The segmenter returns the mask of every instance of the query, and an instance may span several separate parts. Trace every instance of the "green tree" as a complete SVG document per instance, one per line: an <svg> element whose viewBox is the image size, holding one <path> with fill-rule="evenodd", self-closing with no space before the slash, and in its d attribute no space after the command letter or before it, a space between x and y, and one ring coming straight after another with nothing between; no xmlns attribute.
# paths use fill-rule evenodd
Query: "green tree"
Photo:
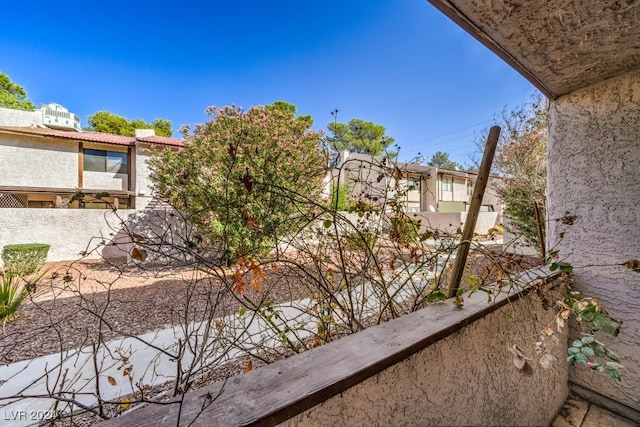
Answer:
<svg viewBox="0 0 640 427"><path fill-rule="evenodd" d="M386 130L384 126L375 124L372 122L359 119L353 119L346 123L335 122L329 123L328 128L333 135L327 139L331 148L338 152L346 150L355 153L367 154L373 156L381 155L385 153L392 157L396 156L398 152L386 152L387 148L394 142L394 138L385 135Z"/></svg>
<svg viewBox="0 0 640 427"><path fill-rule="evenodd" d="M185 135L187 140L184 149L179 151L165 150L151 158L152 175L157 191L188 217L210 244L228 261L250 255L261 254L276 244L279 238L296 228L320 198L327 157L321 147L322 139L320 134L309 130L309 119L295 117L295 108L279 108L276 104L265 107L254 107L246 111L232 106L209 109L210 121L197 127L192 135Z"/></svg>
<svg viewBox="0 0 640 427"><path fill-rule="evenodd" d="M163 119L156 119L151 123L147 123L141 119L137 119L129 120L124 117L117 115L107 111L100 111L88 117L88 126L84 129L86 130L125 136L135 136L135 129L153 129L158 136L165 136L169 137L173 134L171 121Z"/></svg>
<svg viewBox="0 0 640 427"><path fill-rule="evenodd" d="M540 92L532 95L531 101L511 111L502 113L501 125L504 130L498 146L494 163L495 172L506 178L498 184L498 193L504 202L511 231L520 236L528 243L542 252L538 232L535 210L537 204L544 232L546 206L546 161L548 120L547 101Z"/></svg>
<svg viewBox="0 0 640 427"><path fill-rule="evenodd" d="M454 170L459 169L463 169L463 166L451 160L448 153L440 151L435 152L428 163L429 166L441 168Z"/></svg>
<svg viewBox="0 0 640 427"><path fill-rule="evenodd" d="M27 98L27 93L25 89L11 80L7 74L0 73L0 107L30 111L36 110L36 106Z"/></svg>

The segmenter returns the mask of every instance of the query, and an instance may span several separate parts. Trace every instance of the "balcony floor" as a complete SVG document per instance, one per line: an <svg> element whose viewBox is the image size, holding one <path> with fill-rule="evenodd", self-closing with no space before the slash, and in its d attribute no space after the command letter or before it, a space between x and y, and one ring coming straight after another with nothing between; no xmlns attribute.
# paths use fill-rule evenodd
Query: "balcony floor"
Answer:
<svg viewBox="0 0 640 427"><path fill-rule="evenodd" d="M552 427L597 427L601 426L616 427L631 427L638 425L634 422L621 416L615 414L603 408L588 402L577 396L572 393L567 400L552 424Z"/></svg>

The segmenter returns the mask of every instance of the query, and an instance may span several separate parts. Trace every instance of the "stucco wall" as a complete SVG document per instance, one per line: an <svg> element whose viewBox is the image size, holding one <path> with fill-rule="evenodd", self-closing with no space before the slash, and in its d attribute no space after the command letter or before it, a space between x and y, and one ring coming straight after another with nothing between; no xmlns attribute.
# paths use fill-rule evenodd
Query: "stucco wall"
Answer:
<svg viewBox="0 0 640 427"><path fill-rule="evenodd" d="M91 189L127 191L128 189L128 174L103 172L83 171L83 188Z"/></svg>
<svg viewBox="0 0 640 427"><path fill-rule="evenodd" d="M564 363L566 347L564 340L545 339L546 350L558 359L546 369L539 364L543 353L536 354L533 348L542 325L553 322L554 310L545 311L535 296L529 296L492 313L397 364L281 424L285 426L328 426L335 425L364 426L491 425L548 425L562 405L567 395L567 369ZM531 360L524 372L516 369L506 348L518 345Z"/></svg>
<svg viewBox="0 0 640 427"><path fill-rule="evenodd" d="M552 246L556 244L561 256L574 265L578 289L589 295L598 297L611 315L624 321L619 337L613 339L603 336L602 340L620 355L626 368L621 382L610 380L578 370L574 372L573 379L586 387L640 410L640 353L637 348L640 341L640 274L618 264L626 261L640 258L640 72L635 72L575 92L552 102L549 142L548 179L548 214L550 219L548 231L548 244ZM566 211L575 216L575 224L570 226L553 219L561 217ZM559 238L564 231L564 239Z"/></svg>
<svg viewBox="0 0 640 427"><path fill-rule="evenodd" d="M47 261L75 260L80 257L79 252L100 249L89 256L95 258L100 256L102 247L97 245L103 240L107 242L112 240L120 228L121 218L127 218L129 211L118 211L117 215L110 210L76 209L18 209L6 208L0 210L0 252L4 245L22 243L46 243L51 245Z"/></svg>
<svg viewBox="0 0 640 427"><path fill-rule="evenodd" d="M69 141L57 139L52 141L44 141L29 137L1 135L0 140L0 185L7 186L53 187L62 188L73 188L78 186L78 143L74 141Z"/></svg>
<svg viewBox="0 0 640 427"><path fill-rule="evenodd" d="M147 160L151 154L150 149L151 149L150 145L138 143L136 147L133 169L135 174L132 180L133 189L136 195L136 210L144 209L153 198L153 183L150 178L150 171Z"/></svg>
<svg viewBox="0 0 640 427"><path fill-rule="evenodd" d="M438 230L450 232L455 232L459 227L462 228L467 216L467 212L449 212L451 213L441 212L434 213L426 212L411 213L409 217L413 218L420 219L422 224L421 231L434 230ZM481 234L487 234L488 230L496 225L498 214L495 212L480 212L477 219L474 233Z"/></svg>

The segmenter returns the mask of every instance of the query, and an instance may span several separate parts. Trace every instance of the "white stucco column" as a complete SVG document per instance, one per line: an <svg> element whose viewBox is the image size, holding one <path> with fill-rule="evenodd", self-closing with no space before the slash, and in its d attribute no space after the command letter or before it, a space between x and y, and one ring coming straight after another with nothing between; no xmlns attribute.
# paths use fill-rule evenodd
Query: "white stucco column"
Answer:
<svg viewBox="0 0 640 427"><path fill-rule="evenodd" d="M602 340L622 357L625 368L622 381L616 381L605 375L590 371L582 367L572 370L572 379L579 384L640 410L640 272L635 272L619 264L629 260L640 259L640 71L613 78L562 97L551 103L549 144L548 177L548 245L559 249L561 258L572 264L577 278L577 289L587 296L597 296L612 317L621 319L623 323L619 337L609 338L598 333ZM566 213L575 216L575 224L569 225L557 220Z"/></svg>

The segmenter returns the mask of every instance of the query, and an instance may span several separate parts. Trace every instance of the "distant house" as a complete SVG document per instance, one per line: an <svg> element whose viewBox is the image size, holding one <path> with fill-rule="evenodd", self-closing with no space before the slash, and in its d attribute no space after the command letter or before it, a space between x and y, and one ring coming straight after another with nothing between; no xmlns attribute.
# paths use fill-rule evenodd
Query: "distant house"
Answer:
<svg viewBox="0 0 640 427"><path fill-rule="evenodd" d="M405 213L421 218L432 227L450 230L457 228L464 223L477 177L476 172L452 170L416 164L391 161L384 157L377 157L345 151L341 153L331 174L332 180L346 186L351 197L372 202L388 200L397 196ZM502 220L502 202L495 191L495 185L500 178L492 177L486 190L481 208L483 213L476 228L476 232L485 233Z"/></svg>
<svg viewBox="0 0 640 427"><path fill-rule="evenodd" d="M135 137L80 131L80 122L75 116L55 103L32 112L0 108L0 206L0 247L12 243L36 242L52 244L51 259L75 257L91 236L103 234L95 215L105 217L105 210L117 209L134 211L144 209L153 199L147 159L150 149L180 148L183 143L180 139L155 136L153 129L136 131ZM85 196L74 201L73 196L81 191Z"/></svg>

